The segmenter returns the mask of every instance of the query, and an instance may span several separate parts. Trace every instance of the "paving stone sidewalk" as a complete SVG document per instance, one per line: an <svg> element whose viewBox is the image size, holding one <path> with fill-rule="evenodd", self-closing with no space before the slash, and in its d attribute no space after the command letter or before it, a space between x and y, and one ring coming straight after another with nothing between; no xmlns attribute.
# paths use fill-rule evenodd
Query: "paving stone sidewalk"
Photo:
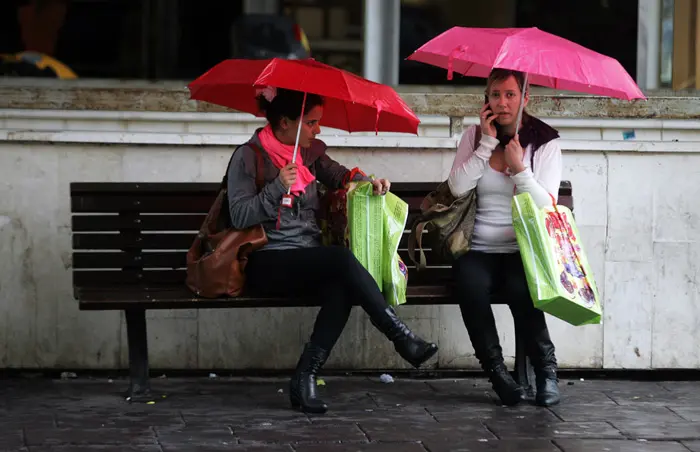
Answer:
<svg viewBox="0 0 700 452"><path fill-rule="evenodd" d="M123 380L77 378L68 380L30 379L0 379L0 451L25 452L129 452L240 451L331 452L465 452L490 451L661 452L700 451L700 382L637 382L613 380L561 381L563 400L561 405L547 410L526 403L516 408L501 407L484 379L397 380L386 385L375 378L353 377L329 377L321 390L332 408L325 416L307 416L289 409L286 379L224 378L154 378L152 383L156 393L152 403L126 403L120 395L127 383Z"/></svg>

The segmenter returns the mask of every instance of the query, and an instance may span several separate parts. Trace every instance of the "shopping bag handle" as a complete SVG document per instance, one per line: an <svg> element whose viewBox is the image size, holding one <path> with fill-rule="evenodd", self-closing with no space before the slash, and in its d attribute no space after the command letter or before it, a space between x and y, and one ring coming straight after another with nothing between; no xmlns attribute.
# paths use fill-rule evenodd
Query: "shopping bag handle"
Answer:
<svg viewBox="0 0 700 452"><path fill-rule="evenodd" d="M354 167L352 170L348 171L342 181L342 185L345 186L354 179L354 177L358 174L359 174L366 177L366 174L361 170L357 167Z"/></svg>

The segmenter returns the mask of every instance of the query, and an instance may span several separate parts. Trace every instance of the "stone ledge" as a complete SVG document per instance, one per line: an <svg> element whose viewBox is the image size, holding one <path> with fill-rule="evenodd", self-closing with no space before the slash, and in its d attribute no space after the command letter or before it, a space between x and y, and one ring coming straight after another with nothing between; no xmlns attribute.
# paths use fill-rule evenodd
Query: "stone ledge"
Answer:
<svg viewBox="0 0 700 452"><path fill-rule="evenodd" d="M182 85L173 84L136 86L127 84L88 84L70 85L65 83L25 85L14 83L0 83L0 108L25 109L94 110L183 112L229 112L233 110L211 104L189 100L189 91ZM700 99L697 95L677 96L652 96L646 101L627 101L591 96L560 94L540 90L533 92L528 108L533 115L547 117L578 118L700 119ZM483 93L459 91L451 92L421 92L407 91L399 89L399 93L418 115L471 116L478 114L483 101Z"/></svg>

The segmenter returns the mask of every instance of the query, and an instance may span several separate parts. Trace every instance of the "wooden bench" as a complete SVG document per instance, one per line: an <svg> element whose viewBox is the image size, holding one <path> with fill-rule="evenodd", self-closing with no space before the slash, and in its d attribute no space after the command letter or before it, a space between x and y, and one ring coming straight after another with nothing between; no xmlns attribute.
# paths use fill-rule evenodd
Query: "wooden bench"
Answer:
<svg viewBox="0 0 700 452"><path fill-rule="evenodd" d="M70 187L72 220L73 266L74 295L81 310L124 310L126 317L130 373L129 397L147 396L150 391L146 315L147 309L272 308L314 306L315 300L300 298L274 298L249 295L232 299L200 299L185 287L185 255L216 194L218 183L72 183ZM451 269L449 263L439 261L427 250L426 255L429 268L417 273L412 266L406 250L407 234L403 236L399 252L409 268L407 305L455 304L450 294ZM437 183L394 183L391 191L409 203L410 213L407 228L411 225L422 199L436 187ZM532 395L533 374L520 333L516 330L516 377ZM573 209L572 188L569 182L563 181L559 193L560 203ZM493 304L501 304L505 301L494 296Z"/></svg>

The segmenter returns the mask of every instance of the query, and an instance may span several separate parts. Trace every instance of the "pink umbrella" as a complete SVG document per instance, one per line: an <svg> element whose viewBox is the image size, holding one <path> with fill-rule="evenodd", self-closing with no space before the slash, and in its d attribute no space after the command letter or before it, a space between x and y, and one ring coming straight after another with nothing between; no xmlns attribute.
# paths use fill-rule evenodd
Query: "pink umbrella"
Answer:
<svg viewBox="0 0 700 452"><path fill-rule="evenodd" d="M448 69L448 79L452 78L453 71L466 76L487 77L494 67L524 72L529 83L561 90L566 90L630 100L646 98L633 80L617 60L593 51L570 41L535 28L475 28L453 27L420 47L408 59Z"/></svg>

